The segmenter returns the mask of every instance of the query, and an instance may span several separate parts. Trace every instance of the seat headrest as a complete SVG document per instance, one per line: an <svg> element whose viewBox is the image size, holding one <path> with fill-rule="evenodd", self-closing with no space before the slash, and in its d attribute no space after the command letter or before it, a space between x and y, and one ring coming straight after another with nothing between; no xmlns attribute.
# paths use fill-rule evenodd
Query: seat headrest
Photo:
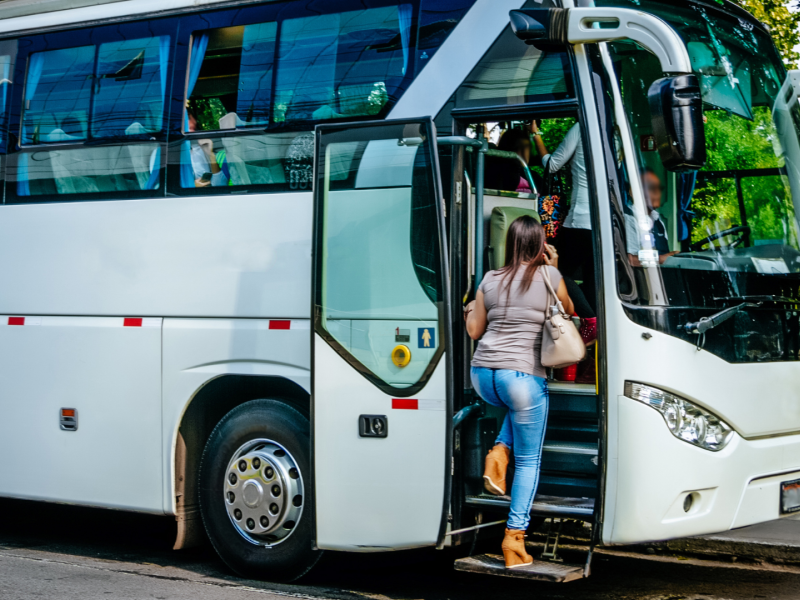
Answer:
<svg viewBox="0 0 800 600"><path fill-rule="evenodd" d="M490 260L490 265L491 269L495 270L503 267L505 260L506 238L508 230L513 221L522 216L530 216L538 222L541 222L538 212L534 210L514 207L495 207L492 212L490 223L490 245L491 249Z"/></svg>

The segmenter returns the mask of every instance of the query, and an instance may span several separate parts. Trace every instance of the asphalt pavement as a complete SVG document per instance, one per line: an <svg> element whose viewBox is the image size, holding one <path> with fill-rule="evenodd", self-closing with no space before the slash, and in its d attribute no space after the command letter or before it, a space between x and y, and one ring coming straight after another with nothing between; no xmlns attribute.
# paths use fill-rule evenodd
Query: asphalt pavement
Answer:
<svg viewBox="0 0 800 600"><path fill-rule="evenodd" d="M726 560L711 562L695 557L655 554L634 555L613 551L595 556L592 578L567 584L545 584L455 572L452 568L453 555L447 552L425 551L364 555L329 553L308 579L292 585L243 580L231 573L208 546L179 552L170 550L176 525L168 518L2 499L0 503L0 599L22 600L47 598L91 600L98 599L222 599L301 598L343 600L493 600L499 596L550 599L673 600L797 599L800 595L800 566L751 563L741 564Z"/></svg>

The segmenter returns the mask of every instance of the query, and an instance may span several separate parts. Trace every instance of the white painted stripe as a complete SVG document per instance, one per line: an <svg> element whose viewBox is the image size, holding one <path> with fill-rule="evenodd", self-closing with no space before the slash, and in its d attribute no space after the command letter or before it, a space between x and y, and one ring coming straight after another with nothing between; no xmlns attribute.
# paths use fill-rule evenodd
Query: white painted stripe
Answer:
<svg viewBox="0 0 800 600"><path fill-rule="evenodd" d="M418 410L443 411L445 410L445 399L418 399Z"/></svg>
<svg viewBox="0 0 800 600"><path fill-rule="evenodd" d="M310 330L310 320L291 320L291 327L290 325L291 330Z"/></svg>

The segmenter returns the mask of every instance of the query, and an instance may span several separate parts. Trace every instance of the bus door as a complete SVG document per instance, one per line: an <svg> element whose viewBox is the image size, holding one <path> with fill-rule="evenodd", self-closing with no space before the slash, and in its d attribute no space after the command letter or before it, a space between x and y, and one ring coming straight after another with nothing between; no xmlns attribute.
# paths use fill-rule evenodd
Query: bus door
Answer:
<svg viewBox="0 0 800 600"><path fill-rule="evenodd" d="M449 296L443 208L434 124L430 118L318 126L316 132L312 371L312 419L317 542L319 548L345 550L397 549L433 545L443 536L449 498L451 422Z"/></svg>

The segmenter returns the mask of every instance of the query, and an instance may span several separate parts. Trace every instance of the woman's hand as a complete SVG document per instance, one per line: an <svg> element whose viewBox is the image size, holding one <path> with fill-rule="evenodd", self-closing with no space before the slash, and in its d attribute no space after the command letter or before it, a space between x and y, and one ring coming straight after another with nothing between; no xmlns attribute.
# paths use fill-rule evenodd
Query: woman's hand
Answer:
<svg viewBox="0 0 800 600"><path fill-rule="evenodd" d="M530 133L534 135L540 134L540 129L539 131L538 123L536 120L532 120L529 126Z"/></svg>
<svg viewBox="0 0 800 600"><path fill-rule="evenodd" d="M558 253L555 247L549 244L545 244L543 259L545 264L553 267L558 269Z"/></svg>
<svg viewBox="0 0 800 600"><path fill-rule="evenodd" d="M473 300L466 305L463 310L463 314L465 323L467 322L468 317L470 313L474 310L476 302L477 301Z"/></svg>
<svg viewBox="0 0 800 600"><path fill-rule="evenodd" d="M484 301L484 296L483 292L479 290L476 295L476 300L469 303L465 309L465 317L466 327L468 334L473 340L477 340L481 338L485 332L488 325L488 316Z"/></svg>

